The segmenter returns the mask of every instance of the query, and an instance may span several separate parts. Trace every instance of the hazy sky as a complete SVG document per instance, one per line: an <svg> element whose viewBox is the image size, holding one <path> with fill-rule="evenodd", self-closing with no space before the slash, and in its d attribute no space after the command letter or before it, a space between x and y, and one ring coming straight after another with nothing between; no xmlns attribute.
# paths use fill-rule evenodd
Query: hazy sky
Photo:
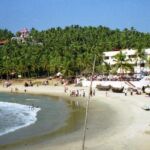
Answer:
<svg viewBox="0 0 150 150"><path fill-rule="evenodd" d="M0 28L6 28L14 32L19 30L24 27L31 29L33 27L39 30L47 29L53 27L59 27L57 26L63 27L71 25L76 24L83 26L97 26L101 25L109 27L113 29L117 28L121 29L133 27L140 31L146 32L150 32L150 0L0 0Z"/></svg>

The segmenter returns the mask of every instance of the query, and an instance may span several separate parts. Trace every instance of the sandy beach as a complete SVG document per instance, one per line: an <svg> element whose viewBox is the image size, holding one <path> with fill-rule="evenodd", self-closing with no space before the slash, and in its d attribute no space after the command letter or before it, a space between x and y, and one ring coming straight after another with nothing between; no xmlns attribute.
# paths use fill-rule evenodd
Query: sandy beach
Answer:
<svg viewBox="0 0 150 150"><path fill-rule="evenodd" d="M150 106L150 97L143 94L141 95L137 95L135 94L131 95L128 93L126 97L122 92L121 94L109 92L107 96L106 96L105 92L99 91L96 90L96 95L91 98L88 117L88 121L85 145L85 150L146 150L150 150L150 142L149 144L150 138L150 111L146 111L141 108L148 103ZM83 130L82 128L76 131L69 134L59 137L54 140L50 140L35 142L26 143L21 145L17 147L11 148L7 147L3 149L20 150L61 150L82 150L82 144ZM64 97L71 100L73 99L78 101L85 106L87 98L75 98L77 97L71 98L68 93L64 93L64 86L41 86L35 87L37 86L29 87L25 88L23 85L15 85L5 88L1 85L0 90L2 92L10 92L16 88L18 89L17 93L24 93L26 88L27 93L38 94L43 94L47 95ZM100 114L102 110L99 110L99 108L102 103L106 104L115 114L113 118L105 118L107 119L111 119L113 123L110 127L102 131L99 127L102 123L100 120ZM85 89L86 93L86 97L88 92L88 88L69 86L69 90L72 89L78 89L80 90Z"/></svg>

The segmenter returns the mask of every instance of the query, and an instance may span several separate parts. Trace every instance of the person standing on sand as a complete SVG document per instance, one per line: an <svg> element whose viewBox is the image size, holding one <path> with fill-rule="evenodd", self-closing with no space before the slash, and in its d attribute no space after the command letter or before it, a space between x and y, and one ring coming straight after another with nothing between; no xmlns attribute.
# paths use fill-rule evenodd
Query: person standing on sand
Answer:
<svg viewBox="0 0 150 150"><path fill-rule="evenodd" d="M83 97L85 97L85 90L83 90Z"/></svg>
<svg viewBox="0 0 150 150"><path fill-rule="evenodd" d="M92 88L90 90L90 96L92 96L93 95Z"/></svg>
<svg viewBox="0 0 150 150"><path fill-rule="evenodd" d="M79 95L79 90L76 90L75 95L77 98Z"/></svg>
<svg viewBox="0 0 150 150"><path fill-rule="evenodd" d="M68 88L65 84L64 88L64 92L67 93Z"/></svg>
<svg viewBox="0 0 150 150"><path fill-rule="evenodd" d="M93 96L95 96L95 88L93 91Z"/></svg>
<svg viewBox="0 0 150 150"><path fill-rule="evenodd" d="M130 94L133 95L133 89L131 88Z"/></svg>
<svg viewBox="0 0 150 150"><path fill-rule="evenodd" d="M127 89L124 90L125 96L127 96Z"/></svg>
<svg viewBox="0 0 150 150"><path fill-rule="evenodd" d="M18 88L15 88L15 92L18 92Z"/></svg>
<svg viewBox="0 0 150 150"><path fill-rule="evenodd" d="M108 91L106 89L105 95L106 93L106 98L108 95Z"/></svg>

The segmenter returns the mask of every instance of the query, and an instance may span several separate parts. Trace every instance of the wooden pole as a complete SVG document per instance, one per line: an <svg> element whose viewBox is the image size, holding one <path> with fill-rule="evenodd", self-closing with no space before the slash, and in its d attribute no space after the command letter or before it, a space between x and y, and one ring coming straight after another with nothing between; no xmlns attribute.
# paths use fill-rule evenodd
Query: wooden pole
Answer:
<svg viewBox="0 0 150 150"><path fill-rule="evenodd" d="M92 82L95 68L96 55L95 54L93 65L92 75L91 78L89 90L89 93L86 105L86 111L85 116L84 127L83 136L82 149L83 150L85 149L85 140L86 136L87 124L88 116L89 102L91 97L92 89Z"/></svg>

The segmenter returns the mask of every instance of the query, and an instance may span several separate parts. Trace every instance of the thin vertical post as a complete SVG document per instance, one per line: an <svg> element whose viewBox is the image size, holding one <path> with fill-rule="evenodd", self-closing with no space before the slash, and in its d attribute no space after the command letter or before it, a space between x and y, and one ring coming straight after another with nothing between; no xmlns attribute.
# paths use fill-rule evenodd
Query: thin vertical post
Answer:
<svg viewBox="0 0 150 150"><path fill-rule="evenodd" d="M84 127L83 136L82 149L83 150L85 149L85 140L86 136L87 124L88 116L89 102L91 97L92 89L92 82L95 68L96 55L95 55L93 63L93 67L91 79L89 89L89 93L86 105L86 111L85 116Z"/></svg>

